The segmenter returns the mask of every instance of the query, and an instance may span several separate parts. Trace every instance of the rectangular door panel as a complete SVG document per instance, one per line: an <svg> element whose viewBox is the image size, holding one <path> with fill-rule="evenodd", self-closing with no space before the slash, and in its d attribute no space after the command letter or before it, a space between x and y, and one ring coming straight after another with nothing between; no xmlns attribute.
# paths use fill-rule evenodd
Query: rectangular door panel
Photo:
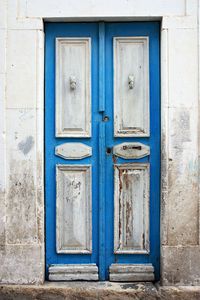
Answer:
<svg viewBox="0 0 200 300"><path fill-rule="evenodd" d="M57 38L56 41L56 137L90 137L91 135L91 78L90 70L91 60L91 38Z"/></svg>
<svg viewBox="0 0 200 300"><path fill-rule="evenodd" d="M148 63L149 59L148 50L148 37L115 37L113 46L114 48L114 122L115 136L127 137L126 136L132 137L137 136L149 136L149 70Z"/></svg>
<svg viewBox="0 0 200 300"><path fill-rule="evenodd" d="M135 163L131 164L114 165L114 173L115 171L114 192L114 252L120 254L125 253L129 254L140 253L147 254L149 251L149 164L140 164Z"/></svg>
<svg viewBox="0 0 200 300"><path fill-rule="evenodd" d="M83 165L57 165L57 175L56 180L57 184L56 213L56 221L57 229L56 233L57 247L57 253L91 253L92 249L92 244L91 235L92 231L91 216L91 166Z"/></svg>

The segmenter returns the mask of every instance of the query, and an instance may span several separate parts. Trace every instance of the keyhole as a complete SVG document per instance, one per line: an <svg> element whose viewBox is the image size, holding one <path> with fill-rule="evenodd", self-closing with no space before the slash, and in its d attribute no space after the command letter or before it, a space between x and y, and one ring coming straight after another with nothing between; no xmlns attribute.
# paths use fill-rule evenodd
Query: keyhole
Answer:
<svg viewBox="0 0 200 300"><path fill-rule="evenodd" d="M107 147L106 150L106 154L109 155L112 153L112 148L111 147Z"/></svg>
<svg viewBox="0 0 200 300"><path fill-rule="evenodd" d="M108 116L104 116L103 119L104 122L108 122L109 121L109 117Z"/></svg>

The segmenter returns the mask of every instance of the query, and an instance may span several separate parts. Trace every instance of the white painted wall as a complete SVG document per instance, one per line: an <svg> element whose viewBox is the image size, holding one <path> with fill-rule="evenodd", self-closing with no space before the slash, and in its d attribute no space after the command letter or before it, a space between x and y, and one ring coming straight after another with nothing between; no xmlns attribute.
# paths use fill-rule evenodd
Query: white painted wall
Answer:
<svg viewBox="0 0 200 300"><path fill-rule="evenodd" d="M0 282L5 283L41 283L44 279L44 218L43 171L43 146L44 100L43 91L44 43L43 20L57 21L84 20L150 20L162 19L161 38L161 52L162 154L161 241L162 280L163 284L200 284L199 210L198 174L199 166L199 120L199 105L198 101L199 89L199 55L198 0L109 0L87 0L83 1L61 0L0 0L0 158Z"/></svg>

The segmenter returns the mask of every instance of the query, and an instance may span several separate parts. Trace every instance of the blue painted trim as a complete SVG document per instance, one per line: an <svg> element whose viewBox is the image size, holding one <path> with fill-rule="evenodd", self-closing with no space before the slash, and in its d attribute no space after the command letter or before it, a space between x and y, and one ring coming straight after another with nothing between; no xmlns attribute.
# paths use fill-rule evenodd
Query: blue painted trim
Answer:
<svg viewBox="0 0 200 300"><path fill-rule="evenodd" d="M105 211L105 123L100 123L99 126L99 276L100 280L104 280L106 279L105 268L105 233L106 229L105 224L105 216L106 212Z"/></svg>
<svg viewBox="0 0 200 300"><path fill-rule="evenodd" d="M105 24L104 22L100 22L99 25L99 111L101 112L105 111Z"/></svg>

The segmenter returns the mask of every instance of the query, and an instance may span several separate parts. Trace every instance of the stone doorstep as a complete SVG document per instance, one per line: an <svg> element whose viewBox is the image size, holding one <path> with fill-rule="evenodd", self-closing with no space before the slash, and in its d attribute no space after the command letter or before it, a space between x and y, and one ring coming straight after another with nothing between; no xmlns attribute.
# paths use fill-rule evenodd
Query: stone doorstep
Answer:
<svg viewBox="0 0 200 300"><path fill-rule="evenodd" d="M0 300L50 300L69 300L102 299L127 300L125 299L150 300L162 299L167 300L193 300L200 299L200 286L194 286L164 287L150 283L122 283L100 282L61 282L53 283L47 282L43 285L0 285Z"/></svg>

